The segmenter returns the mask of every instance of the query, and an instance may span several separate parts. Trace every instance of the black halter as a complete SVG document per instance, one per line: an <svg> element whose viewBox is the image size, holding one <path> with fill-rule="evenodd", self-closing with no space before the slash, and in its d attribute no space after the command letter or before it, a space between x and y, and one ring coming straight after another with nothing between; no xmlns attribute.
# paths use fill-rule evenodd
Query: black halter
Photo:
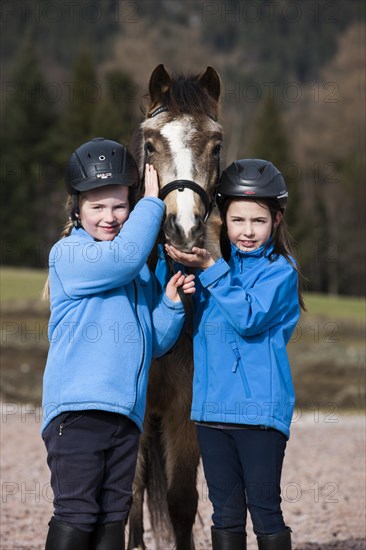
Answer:
<svg viewBox="0 0 366 550"><path fill-rule="evenodd" d="M182 192L187 188L191 190L199 195L204 205L205 209L204 222L206 222L208 217L212 210L216 196L217 184L215 187L215 191L211 200L205 190L193 181L189 180L175 180L165 185L160 191L159 196L163 201L169 193L176 190Z"/></svg>

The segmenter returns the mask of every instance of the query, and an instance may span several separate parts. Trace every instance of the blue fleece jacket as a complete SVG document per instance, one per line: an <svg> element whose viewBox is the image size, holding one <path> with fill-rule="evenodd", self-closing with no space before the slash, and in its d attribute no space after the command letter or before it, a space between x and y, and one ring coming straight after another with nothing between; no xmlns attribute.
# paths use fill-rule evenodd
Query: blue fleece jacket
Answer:
<svg viewBox="0 0 366 550"><path fill-rule="evenodd" d="M180 302L173 302L162 292L159 284L146 265L146 261L156 239L165 210L164 204L159 198L143 198L136 206L114 240L97 242L82 228L73 228L71 235L58 241L51 250L49 261L51 312L49 327L50 347L44 376L43 393L43 430L54 417L63 412L96 409L119 413L128 416L141 430L145 411L148 370L152 356L159 357L172 347L179 335L184 321L184 308Z"/></svg>
<svg viewBox="0 0 366 550"><path fill-rule="evenodd" d="M300 312L298 297L298 275L293 266L282 256L271 262L269 257L273 249L272 245L249 252L242 252L232 244L229 263L220 259L211 267L200 273L195 302L193 401L191 415L192 420L207 422L261 425L277 429L289 437L289 430L295 402L294 390L286 348L298 320Z"/></svg>

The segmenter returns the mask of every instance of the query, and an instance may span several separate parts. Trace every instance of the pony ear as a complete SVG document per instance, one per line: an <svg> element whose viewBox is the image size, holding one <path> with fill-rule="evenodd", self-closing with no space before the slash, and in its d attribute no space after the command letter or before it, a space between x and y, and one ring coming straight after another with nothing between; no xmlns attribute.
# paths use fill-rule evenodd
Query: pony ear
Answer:
<svg viewBox="0 0 366 550"><path fill-rule="evenodd" d="M198 80L198 84L207 91L208 95L213 98L216 102L220 99L220 90L221 86L219 74L217 72L212 66L208 66L205 72L200 76Z"/></svg>
<svg viewBox="0 0 366 550"><path fill-rule="evenodd" d="M170 77L163 64L159 64L154 70L151 75L149 85L149 92L152 103L155 105L162 102L167 93L170 89L171 83Z"/></svg>

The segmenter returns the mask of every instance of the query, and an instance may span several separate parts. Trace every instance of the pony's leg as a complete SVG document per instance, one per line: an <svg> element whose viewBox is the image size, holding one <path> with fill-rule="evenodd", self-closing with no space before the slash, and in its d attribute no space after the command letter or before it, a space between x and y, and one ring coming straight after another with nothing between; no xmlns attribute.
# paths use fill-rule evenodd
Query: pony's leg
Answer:
<svg viewBox="0 0 366 550"><path fill-rule="evenodd" d="M133 486L133 498L129 516L129 533L127 550L145 550L146 548L143 539L144 530L143 525L143 511L144 493L146 485L146 473L145 452L147 441L146 443L145 437L149 437L144 434L141 437L138 457L135 476Z"/></svg>
<svg viewBox="0 0 366 550"><path fill-rule="evenodd" d="M170 418L164 427L166 451L166 461L168 488L167 495L167 501L169 513L176 541L176 550L195 550L192 531L198 504L198 494L196 486L197 480L197 470L200 456L195 425L190 421L188 413L182 417Z"/></svg>

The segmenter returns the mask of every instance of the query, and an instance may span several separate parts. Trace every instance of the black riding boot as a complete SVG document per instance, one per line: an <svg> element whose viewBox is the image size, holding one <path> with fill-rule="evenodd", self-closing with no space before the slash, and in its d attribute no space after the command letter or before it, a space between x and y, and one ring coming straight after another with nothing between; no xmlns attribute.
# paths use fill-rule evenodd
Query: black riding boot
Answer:
<svg viewBox="0 0 366 550"><path fill-rule="evenodd" d="M89 543L90 533L81 530L68 523L52 518L49 524L49 529L46 543L45 550L89 550Z"/></svg>
<svg viewBox="0 0 366 550"><path fill-rule="evenodd" d="M246 538L246 534L238 534L223 530L211 528L212 550L247 550Z"/></svg>
<svg viewBox="0 0 366 550"><path fill-rule="evenodd" d="M91 539L90 550L125 550L125 524L123 520L118 522L109 523L105 524L97 525L94 530Z"/></svg>
<svg viewBox="0 0 366 550"><path fill-rule="evenodd" d="M258 550L292 550L291 539L291 529L286 527L286 530L275 534L267 535L263 535L257 536L258 546Z"/></svg>

